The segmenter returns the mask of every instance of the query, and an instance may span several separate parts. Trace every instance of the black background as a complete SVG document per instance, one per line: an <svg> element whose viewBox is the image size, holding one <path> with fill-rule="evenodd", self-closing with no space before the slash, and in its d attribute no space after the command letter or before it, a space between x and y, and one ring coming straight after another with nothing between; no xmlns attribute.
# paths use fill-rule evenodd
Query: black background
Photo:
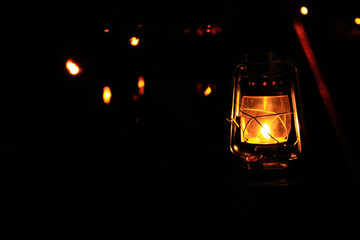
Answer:
<svg viewBox="0 0 360 240"><path fill-rule="evenodd" d="M205 239L211 237L219 239L358 239L360 234L358 183L359 179L358 128L359 117L358 84L360 60L360 28L354 24L354 18L360 16L359 9L354 3L317 1L317 3L292 1L286 3L254 1L209 1L205 2L177 1L170 3L138 1L134 2L98 1L85 2L3 1L1 8L1 28L2 63L0 67L1 192L2 200L1 215L6 224L2 226L5 239L63 239L72 236L83 239L111 239L121 237L135 239ZM304 170L301 184L280 188L251 188L236 186L234 182L234 164L229 148L229 124L226 120L231 113L231 73L245 53L273 51L294 61L299 67L302 91L305 135ZM339 125L334 126L327 112L309 65L294 29L292 15L298 16L306 29L340 121ZM84 71L78 76L70 76L65 69L65 61L70 58L78 62ZM208 26L221 26L222 32L215 35L198 36L196 29ZM102 87L110 85L113 95L111 103L106 106L102 101ZM138 93L137 80L140 75L145 79L145 94L136 101L132 97ZM135 34L141 38L138 47L130 46L129 39ZM299 16L299 8L303 4L309 7L308 16ZM214 92L204 97L203 92L209 83ZM346 137L342 140L336 133L335 128Z"/></svg>

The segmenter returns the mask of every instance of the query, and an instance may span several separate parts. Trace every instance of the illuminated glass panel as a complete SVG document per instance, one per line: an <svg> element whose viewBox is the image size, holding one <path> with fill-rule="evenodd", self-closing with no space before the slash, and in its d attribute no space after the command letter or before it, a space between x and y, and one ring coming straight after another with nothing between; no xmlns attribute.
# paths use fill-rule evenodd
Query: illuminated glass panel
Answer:
<svg viewBox="0 0 360 240"><path fill-rule="evenodd" d="M241 142L245 142L251 144L273 144L286 142L288 139L289 133L291 129L291 120L292 116L289 99L287 95L280 95L278 96L243 96L241 103L240 110L241 140Z"/></svg>

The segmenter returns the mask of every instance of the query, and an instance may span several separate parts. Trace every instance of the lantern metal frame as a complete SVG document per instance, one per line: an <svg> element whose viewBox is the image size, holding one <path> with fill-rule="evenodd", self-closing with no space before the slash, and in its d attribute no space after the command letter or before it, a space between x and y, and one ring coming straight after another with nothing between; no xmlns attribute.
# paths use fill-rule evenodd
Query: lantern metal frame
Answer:
<svg viewBox="0 0 360 240"><path fill-rule="evenodd" d="M250 170L278 170L291 168L300 158L303 151L301 119L301 101L299 91L299 80L298 69L291 61L280 58L272 52L265 54L259 54L247 55L235 69L233 73L233 81L232 106L231 117L227 120L231 123L230 130L230 149L236 159L239 163L240 168ZM259 141L246 141L245 134L250 123L254 125L258 124L257 131L266 131L262 122L265 117L277 118L281 120L285 118L290 119L287 123L290 127L288 135L280 140L269 131L267 131L268 137L263 142ZM270 97L277 98L281 98L278 96L287 96L289 107L288 111L271 112L256 116L252 115L245 111L242 105L244 97L248 97L256 99L265 100ZM243 120L247 117L247 123Z"/></svg>

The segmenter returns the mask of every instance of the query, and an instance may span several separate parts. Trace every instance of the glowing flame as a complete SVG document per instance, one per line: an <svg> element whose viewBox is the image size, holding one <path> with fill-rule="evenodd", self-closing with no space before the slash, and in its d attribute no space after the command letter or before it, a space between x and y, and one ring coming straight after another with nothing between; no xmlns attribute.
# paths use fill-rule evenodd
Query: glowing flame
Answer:
<svg viewBox="0 0 360 240"><path fill-rule="evenodd" d="M131 45L133 46L137 46L139 43L139 41L140 39L136 37L131 37L133 38L129 38L131 39L129 40Z"/></svg>
<svg viewBox="0 0 360 240"><path fill-rule="evenodd" d="M210 83L206 89L205 88L204 95L206 96L210 95L212 91L211 86L210 88Z"/></svg>
<svg viewBox="0 0 360 240"><path fill-rule="evenodd" d="M80 73L80 69L78 65L71 60L73 59L69 59L68 61L67 59L66 66L66 67L68 71L71 75L76 75Z"/></svg>
<svg viewBox="0 0 360 240"><path fill-rule="evenodd" d="M307 15L308 14L308 10L307 7L303 6L300 8L300 13L303 15Z"/></svg>
<svg viewBox="0 0 360 240"><path fill-rule="evenodd" d="M105 33L109 33L111 31L109 29L105 29L104 31Z"/></svg>
<svg viewBox="0 0 360 240"><path fill-rule="evenodd" d="M103 100L105 104L109 104L111 100L112 95L110 87L106 86L103 89Z"/></svg>
<svg viewBox="0 0 360 240"><path fill-rule="evenodd" d="M270 132L270 129L268 125L266 124L262 124L261 132L262 136L266 139L270 139L270 134L269 136Z"/></svg>

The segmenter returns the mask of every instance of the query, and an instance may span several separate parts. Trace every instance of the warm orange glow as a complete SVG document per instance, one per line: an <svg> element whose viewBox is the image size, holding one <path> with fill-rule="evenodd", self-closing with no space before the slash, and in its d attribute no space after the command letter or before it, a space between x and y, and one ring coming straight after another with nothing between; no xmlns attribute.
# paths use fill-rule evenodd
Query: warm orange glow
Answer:
<svg viewBox="0 0 360 240"><path fill-rule="evenodd" d="M129 38L131 39L129 40L131 45L133 46L137 46L139 43L140 39L136 37L131 37L133 38Z"/></svg>
<svg viewBox="0 0 360 240"><path fill-rule="evenodd" d="M80 68L77 64L72 61L72 59L68 59L70 60L67 60L66 65L66 67L68 71L71 75L76 75L80 73Z"/></svg>
<svg viewBox="0 0 360 240"><path fill-rule="evenodd" d="M212 91L211 86L210 88L210 83L206 89L205 88L204 95L206 96L210 95Z"/></svg>
<svg viewBox="0 0 360 240"><path fill-rule="evenodd" d="M237 145L234 145L233 148L235 151L238 151L239 149Z"/></svg>
<svg viewBox="0 0 360 240"><path fill-rule="evenodd" d="M105 33L109 33L111 31L109 29L105 29L104 31Z"/></svg>
<svg viewBox="0 0 360 240"><path fill-rule="evenodd" d="M261 130L262 137L264 137L264 138L269 140L270 138L270 128L267 124L263 124Z"/></svg>
<svg viewBox="0 0 360 240"><path fill-rule="evenodd" d="M307 15L308 14L308 10L307 7L303 6L300 8L300 13L303 15Z"/></svg>
<svg viewBox="0 0 360 240"><path fill-rule="evenodd" d="M109 104L111 100L112 95L110 87L106 86L103 89L103 100L105 104Z"/></svg>
<svg viewBox="0 0 360 240"><path fill-rule="evenodd" d="M358 17L354 19L355 24L360 25L360 18Z"/></svg>
<svg viewBox="0 0 360 240"><path fill-rule="evenodd" d="M145 83L144 77L140 76L138 79L138 85L139 91L139 95L144 95Z"/></svg>
<svg viewBox="0 0 360 240"><path fill-rule="evenodd" d="M138 79L138 88L144 88L145 86L145 84L144 77L140 76Z"/></svg>
<svg viewBox="0 0 360 240"><path fill-rule="evenodd" d="M241 141L251 144L273 144L286 142L288 140L288 136L291 129L291 118L292 112L291 112L289 99L287 95L281 95L277 96L244 96L242 99L240 109L241 113L240 118L240 124L242 132Z"/></svg>

